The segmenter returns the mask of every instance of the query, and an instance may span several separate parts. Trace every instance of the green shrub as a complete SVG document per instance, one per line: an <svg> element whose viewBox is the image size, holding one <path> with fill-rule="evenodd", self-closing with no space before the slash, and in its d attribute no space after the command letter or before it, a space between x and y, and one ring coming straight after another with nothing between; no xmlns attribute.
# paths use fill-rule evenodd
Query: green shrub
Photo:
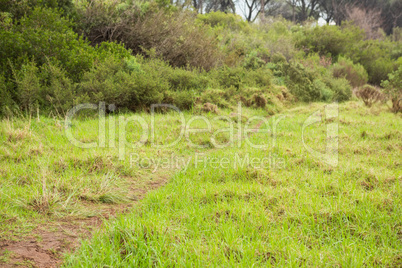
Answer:
<svg viewBox="0 0 402 268"><path fill-rule="evenodd" d="M243 61L243 66L248 69L251 69L255 70L261 68L266 65L267 61L263 58L267 59L269 58L269 54L264 52L259 52L255 50L254 50L245 56L245 57Z"/></svg>
<svg viewBox="0 0 402 268"><path fill-rule="evenodd" d="M72 24L69 20L62 18L60 13L52 9L36 8L27 16L22 18L18 24L13 24L11 28L7 29L0 29L0 59L0 66L5 70L9 70L9 61L13 64L16 69L19 69L23 63L29 60L34 59L38 66L45 64L49 59L60 62L70 76L75 82L79 81L84 71L89 70L97 56L95 48L92 47L72 30ZM8 71L7 76L11 76L11 71Z"/></svg>
<svg viewBox="0 0 402 268"><path fill-rule="evenodd" d="M351 96L351 87L348 81L344 78L335 78L330 70L320 65L320 58L309 57L299 62L293 61L289 63L283 62L275 65L274 73L285 77L285 83L289 90L297 99L305 102L318 101L334 101L332 100L343 101L348 100Z"/></svg>
<svg viewBox="0 0 402 268"><path fill-rule="evenodd" d="M270 87L272 83L273 75L271 70L267 68L249 69L240 66L236 67L229 67L225 66L214 70L210 72L210 76L212 80L216 81L217 85L223 88L234 88L238 90L245 86L252 87Z"/></svg>
<svg viewBox="0 0 402 268"><path fill-rule="evenodd" d="M201 22L211 26L212 27L220 27L234 31L242 31L247 32L251 31L250 26L247 22L242 19L240 15L234 14L218 11L216 12L212 12L205 14L200 14L197 16L197 20Z"/></svg>
<svg viewBox="0 0 402 268"><path fill-rule="evenodd" d="M352 53L356 50L355 44L357 44L365 38L364 31L358 27L350 24L344 24L342 28L338 26L327 25L321 26L317 26L312 28L308 27L304 27L301 31L298 31L294 38L296 43L296 46L308 52L315 52L321 55L336 57L341 54L344 55L348 51Z"/></svg>
<svg viewBox="0 0 402 268"><path fill-rule="evenodd" d="M233 67L233 68L225 66L220 68L212 70L210 73L212 79L216 81L220 87L225 88L230 88L232 87L238 89L242 86L242 81L244 80L245 74L245 69L242 67Z"/></svg>
<svg viewBox="0 0 402 268"><path fill-rule="evenodd" d="M191 71L180 68L171 68L170 73L167 77L169 83L172 90L183 90L198 89L196 90L206 89L211 83L210 79L205 72L200 72L195 70Z"/></svg>
<svg viewBox="0 0 402 268"><path fill-rule="evenodd" d="M163 103L171 104L177 107L182 110L188 110L192 108L196 100L196 93L194 90L178 91L172 91L168 90L163 93Z"/></svg>
<svg viewBox="0 0 402 268"><path fill-rule="evenodd" d="M45 108L50 106L60 115L65 115L68 110L73 107L75 96L76 98L75 86L71 79L68 76L66 71L60 66L56 64L50 63L43 65L41 69L41 73L42 85L40 95L41 95L42 105Z"/></svg>
<svg viewBox="0 0 402 268"><path fill-rule="evenodd" d="M320 96L319 99L325 101L325 102L329 102L333 100L334 98L334 93L332 90L326 83L319 79L317 79L313 81L313 85L315 89L319 91Z"/></svg>
<svg viewBox="0 0 402 268"><path fill-rule="evenodd" d="M167 80L154 68L152 64L142 64L142 72L132 72L131 75L134 82L130 96L131 96L130 103L128 108L132 110L136 110L142 107L147 107L152 104L160 103L163 97L163 92L169 89L169 84Z"/></svg>
<svg viewBox="0 0 402 268"><path fill-rule="evenodd" d="M124 44L120 43L112 42L102 42L96 46L96 50L97 58L100 59L104 59L112 55L116 58L123 59L134 59L131 55L131 50L127 49Z"/></svg>
<svg viewBox="0 0 402 268"><path fill-rule="evenodd" d="M199 102L203 104L206 103L211 103L216 105L219 107L223 108L227 108L230 106L230 102L228 101L232 96L233 98L233 90L229 90L211 89L206 89L201 95L198 99Z"/></svg>
<svg viewBox="0 0 402 268"><path fill-rule="evenodd" d="M169 90L170 86L168 77L174 70L163 62L156 59L145 59L141 57L132 57L122 60L110 55L110 57L98 63L89 71L85 73L81 82L78 87L78 91L80 95L88 95L90 101L95 102L103 101L117 105L120 108L126 108L135 111L147 107L152 104L161 102L163 98L163 92Z"/></svg>
<svg viewBox="0 0 402 268"><path fill-rule="evenodd" d="M378 58L378 59L371 61L365 62L366 67L369 74L369 82L375 85L380 85L382 81L387 79L389 73L390 74L394 69L394 64L391 59L383 58Z"/></svg>
<svg viewBox="0 0 402 268"><path fill-rule="evenodd" d="M316 74L313 72L306 69L302 64L298 63L294 63L290 64L284 66L286 75L286 84L292 94L298 98L299 100L307 102L319 100L320 98L320 91L315 87L313 82L315 78Z"/></svg>
<svg viewBox="0 0 402 268"><path fill-rule="evenodd" d="M381 85L383 86L386 94L391 98L393 105L393 106L392 110L395 112L402 111L402 104L401 106L402 98L402 67L399 67L398 70L397 70L393 72L388 75L388 80L383 81Z"/></svg>
<svg viewBox="0 0 402 268"><path fill-rule="evenodd" d="M341 102L346 101L350 99L352 95L352 90L349 81L344 78L335 78L329 75L328 75L323 79L325 84L330 88L333 93L332 100L330 101L336 101Z"/></svg>
<svg viewBox="0 0 402 268"><path fill-rule="evenodd" d="M259 69L247 71L243 83L247 86L254 86L263 88L267 88L271 86L272 84L273 75L271 70L267 68L259 68Z"/></svg>
<svg viewBox="0 0 402 268"><path fill-rule="evenodd" d="M285 56L281 53L274 53L271 58L272 63L279 64L283 63L287 63L287 60Z"/></svg>
<svg viewBox="0 0 402 268"><path fill-rule="evenodd" d="M1 95L0 102L0 116L3 115L7 115L10 108L11 107L12 107L14 103L11 93L8 88L9 86L4 75L0 73L0 97Z"/></svg>
<svg viewBox="0 0 402 268"><path fill-rule="evenodd" d="M132 90L137 86L134 79L126 69L123 61L110 57L94 66L92 69L84 74L82 80L78 86L78 93L81 95L87 94L90 101L96 103L102 101L112 104L114 104L118 107L127 107L130 103Z"/></svg>
<svg viewBox="0 0 402 268"><path fill-rule="evenodd" d="M4 0L0 0L0 12L6 12L11 14L14 20L18 20L24 16L30 14L36 7L57 9L61 10L63 15L68 16L75 16L75 10L74 5L72 0L34 0L26 1Z"/></svg>
<svg viewBox="0 0 402 268"><path fill-rule="evenodd" d="M295 35L292 29L299 28L299 26L295 26L293 22L288 21L282 18L278 18L272 19L271 23L265 23L261 25L255 25L257 32L258 32L257 37L259 39L263 38L264 42L264 47L269 51L271 55L280 54L284 56L287 61L292 59L300 53L295 46L295 42L293 36Z"/></svg>
<svg viewBox="0 0 402 268"><path fill-rule="evenodd" d="M350 83L353 88L361 86L367 83L368 79L368 75L367 72L362 65L358 64L354 64L350 59L342 57L339 57L337 63L333 65L332 70L334 77L339 78L346 78Z"/></svg>
<svg viewBox="0 0 402 268"><path fill-rule="evenodd" d="M40 80L39 69L34 61L29 62L22 65L20 70L14 70L14 77L16 84L17 95L19 102L21 108L31 113L37 109L40 101L41 84Z"/></svg>

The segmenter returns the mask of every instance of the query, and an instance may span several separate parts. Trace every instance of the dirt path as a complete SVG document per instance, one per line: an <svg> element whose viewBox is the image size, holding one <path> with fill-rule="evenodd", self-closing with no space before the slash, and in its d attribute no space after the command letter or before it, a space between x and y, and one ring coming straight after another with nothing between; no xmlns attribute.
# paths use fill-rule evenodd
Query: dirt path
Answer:
<svg viewBox="0 0 402 268"><path fill-rule="evenodd" d="M93 231L99 229L104 221L112 218L119 214L127 212L134 205L140 200L144 198L149 191L152 191L162 186L168 182L167 177L156 174L153 174L152 178L138 189L134 184L129 194L138 198L130 204L103 205L101 215L89 218L68 217L56 219L51 219L48 224L38 226L29 236L25 237L19 241L4 240L0 240L0 255L8 261L5 263L0 263L0 267L29 267L48 268L59 267L62 262L62 258L64 253L70 252L79 247L81 239L90 238Z"/></svg>

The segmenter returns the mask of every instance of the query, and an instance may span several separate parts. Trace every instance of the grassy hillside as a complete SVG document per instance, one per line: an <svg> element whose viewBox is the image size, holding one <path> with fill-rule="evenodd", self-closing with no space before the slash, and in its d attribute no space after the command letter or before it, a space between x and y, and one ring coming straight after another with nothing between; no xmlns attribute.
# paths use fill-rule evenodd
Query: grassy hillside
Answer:
<svg viewBox="0 0 402 268"><path fill-rule="evenodd" d="M387 35L380 29L369 29L353 18L322 26L307 19L289 21L279 16L249 22L237 15L225 12L197 13L196 1L183 3L161 0L132 1L40 0L24 1L0 0L0 190L0 266L67 267L274 266L400 267L402 258L401 189L402 171L402 41L399 28ZM301 1L279 1L286 6ZM153 108L159 102L167 105Z"/></svg>
<svg viewBox="0 0 402 268"><path fill-rule="evenodd" d="M325 120L307 127L302 136L302 127L308 117L318 110L325 114L324 104L305 105L283 112L284 117L277 116L267 117L265 111L245 109L241 120L228 109L221 114L233 119L234 144L223 148L215 147L230 142L230 132L217 134L215 141L210 139L215 131L230 126L225 119L216 120L214 114L202 114L213 123L211 131L189 134L189 140L206 148L194 148L185 138L172 147L165 149L152 148L144 139L144 146L138 149L125 148L124 161L119 161L118 134L115 139L116 148L81 149L73 146L66 140L63 127L53 120L44 118L2 123L2 148L8 154L1 158L2 164L1 204L2 208L2 237L21 239L21 234L41 225L68 219L99 215L105 209L133 202L140 189L147 190L147 181L175 174L166 186L151 193L128 213L109 221L76 251L65 259L65 267L144 266L202 266L206 265L223 266L383 266L396 267L400 265L401 239L401 157L402 129L400 116L388 112L385 106L364 107L361 102L348 102L339 106L339 118ZM305 146L321 152L325 150L327 124L339 124L339 162L337 166L330 166L306 151ZM175 112L156 115L157 127L155 137L159 145L173 141L180 133L181 118ZM79 118L71 123L72 134L83 142L97 141L98 125L96 119ZM129 141L141 140L142 128L130 122L126 135ZM250 128L260 128L245 134L244 125L254 114L267 118L267 124L260 124L261 118L250 123ZM208 126L203 119L197 119L189 127L203 129ZM238 123L243 120L242 138L238 141ZM149 125L150 114L140 114ZM185 114L186 123L191 118L190 114ZM254 147L267 144L264 150ZM105 139L109 145L109 131ZM166 162L157 166L158 160Z"/></svg>
<svg viewBox="0 0 402 268"><path fill-rule="evenodd" d="M65 267L142 266L239 266L243 267L258 266L337 266L356 267L367 266L396 267L401 265L402 174L401 170L402 128L400 117L383 113L381 108L365 109L360 103L350 102L340 106L337 122L339 126L339 165L334 167L318 162L304 150L301 140L301 125L311 113L324 108L322 104L304 106L287 111L284 118L278 125L276 147L260 150L244 145L240 148L230 148L210 151L207 155L210 162L205 168L204 162L192 163L188 168L177 173L166 187L148 195L146 199L130 213L108 223L75 253L67 257ZM263 169L253 168L251 163L233 168L232 160L227 166L214 165L213 159L233 158L237 154L243 158L249 155L250 159L270 156L283 164L263 165ZM319 150L325 142L326 124L320 123L307 131L306 145ZM253 132L251 140L255 145L273 141L271 135Z"/></svg>

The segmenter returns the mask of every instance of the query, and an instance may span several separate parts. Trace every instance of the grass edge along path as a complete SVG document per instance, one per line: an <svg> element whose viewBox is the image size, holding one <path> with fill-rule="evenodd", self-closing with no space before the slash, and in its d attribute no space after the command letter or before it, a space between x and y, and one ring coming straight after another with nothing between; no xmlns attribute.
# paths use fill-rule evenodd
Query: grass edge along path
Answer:
<svg viewBox="0 0 402 268"><path fill-rule="evenodd" d="M400 118L378 107L366 108L359 103L352 102L341 105L339 119L339 167L333 168L316 161L306 153L300 141L302 122L323 105L317 104L295 108L286 114L287 120L278 134L278 149L273 152L286 161L286 167L280 170L270 169L257 170L248 166L237 168L206 168L194 165L185 171L177 173L169 184L147 196L132 212L107 223L91 240L85 241L75 253L66 256L65 267L143 267L199 266L230 267L271 266L302 267L321 266L362 267L399 267L402 263L402 203L402 172L399 168L401 164L402 139ZM245 148L213 151L210 157L220 158L238 154L260 157L266 155L267 151ZM318 136L305 139L309 146L314 146L325 139L326 122L311 131Z"/></svg>

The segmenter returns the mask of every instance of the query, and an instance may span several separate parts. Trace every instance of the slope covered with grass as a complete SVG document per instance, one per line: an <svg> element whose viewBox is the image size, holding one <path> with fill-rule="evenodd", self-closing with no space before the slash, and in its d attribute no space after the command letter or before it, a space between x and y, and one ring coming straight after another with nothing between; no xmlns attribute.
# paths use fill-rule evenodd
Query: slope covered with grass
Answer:
<svg viewBox="0 0 402 268"><path fill-rule="evenodd" d="M334 122L339 123L339 166L332 167L317 161L303 148L301 128L306 118L316 111L323 109L324 105L318 104L299 107L288 111L278 125L276 145L264 150L252 148L245 144L238 148L229 148L211 151L207 155L207 159L195 161L186 169L178 172L167 186L151 194L132 212L106 224L91 240L84 242L79 250L66 258L65 267L138 267L159 266L163 267L180 266L238 266L242 267L259 266L288 266L397 267L401 265L402 235L401 185L402 181L401 157L402 127L400 117L386 112L378 106L368 109L355 101L340 105L339 116ZM325 144L326 124L321 122L305 131L305 145L321 151ZM250 162L243 165L235 160L236 156L242 159L271 157L284 164L268 164L259 169ZM272 143L272 135L252 132L249 140L255 144ZM229 165L216 165L218 159L229 158Z"/></svg>

